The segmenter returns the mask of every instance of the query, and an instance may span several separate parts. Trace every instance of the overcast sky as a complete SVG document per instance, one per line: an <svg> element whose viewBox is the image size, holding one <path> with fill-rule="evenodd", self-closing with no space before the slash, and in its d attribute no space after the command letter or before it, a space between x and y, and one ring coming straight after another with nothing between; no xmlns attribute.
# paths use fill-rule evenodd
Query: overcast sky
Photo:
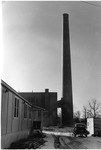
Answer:
<svg viewBox="0 0 101 150"><path fill-rule="evenodd" d="M88 100L95 98L100 102L101 100L101 7L99 7L82 2L78 1L79 2L58 1L54 2L50 1L46 2L38 1L40 2L31 1L29 2L25 1L19 2L9 1L2 4L3 34L3 74L2 79L15 89L16 91L27 92L25 91L31 92L32 90L36 92L43 92L47 87L51 91L58 93L58 100L60 100L62 96L62 58L63 44L62 33L63 24L62 26L63 17L63 13L69 13L70 42L71 54L72 76L73 98L74 108L77 110L81 110L83 105L86 105ZM101 2L90 1L90 3L96 4L101 6Z"/></svg>

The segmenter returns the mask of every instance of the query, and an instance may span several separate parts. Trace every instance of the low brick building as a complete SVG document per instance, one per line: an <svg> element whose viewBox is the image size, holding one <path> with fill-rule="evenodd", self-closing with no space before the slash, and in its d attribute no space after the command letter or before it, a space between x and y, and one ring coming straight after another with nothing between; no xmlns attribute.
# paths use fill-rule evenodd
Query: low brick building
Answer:
<svg viewBox="0 0 101 150"><path fill-rule="evenodd" d="M47 120L46 124L44 121L44 125L47 126L49 126L56 125L57 121L56 123L57 113L57 93L55 92L49 92L49 90L47 89L45 89L45 92L34 92L36 93L32 92L19 92L19 96L20 95L26 99L31 103L34 105L41 107L47 110Z"/></svg>

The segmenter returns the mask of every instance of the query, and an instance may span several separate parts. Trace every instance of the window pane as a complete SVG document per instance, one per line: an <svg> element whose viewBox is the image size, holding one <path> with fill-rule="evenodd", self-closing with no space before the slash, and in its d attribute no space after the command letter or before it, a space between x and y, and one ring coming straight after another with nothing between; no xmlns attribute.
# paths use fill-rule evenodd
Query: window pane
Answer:
<svg viewBox="0 0 101 150"><path fill-rule="evenodd" d="M15 108L16 106L16 97L15 99Z"/></svg>
<svg viewBox="0 0 101 150"><path fill-rule="evenodd" d="M27 106L28 105L24 104L24 118L27 118Z"/></svg>
<svg viewBox="0 0 101 150"><path fill-rule="evenodd" d="M14 117L16 117L16 108L14 108Z"/></svg>
<svg viewBox="0 0 101 150"><path fill-rule="evenodd" d="M18 117L19 109L19 99L15 98L15 102L14 109L14 117Z"/></svg>

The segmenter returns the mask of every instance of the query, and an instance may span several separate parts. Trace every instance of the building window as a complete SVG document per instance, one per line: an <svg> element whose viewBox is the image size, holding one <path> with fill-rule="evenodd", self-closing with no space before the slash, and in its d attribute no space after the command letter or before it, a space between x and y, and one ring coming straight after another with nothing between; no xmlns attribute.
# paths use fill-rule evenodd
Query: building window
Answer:
<svg viewBox="0 0 101 150"><path fill-rule="evenodd" d="M29 119L31 119L32 114L31 107L29 107Z"/></svg>
<svg viewBox="0 0 101 150"><path fill-rule="evenodd" d="M19 99L15 98L14 109L14 117L18 117L19 115Z"/></svg>
<svg viewBox="0 0 101 150"><path fill-rule="evenodd" d="M24 104L24 118L27 118L27 106L28 105Z"/></svg>

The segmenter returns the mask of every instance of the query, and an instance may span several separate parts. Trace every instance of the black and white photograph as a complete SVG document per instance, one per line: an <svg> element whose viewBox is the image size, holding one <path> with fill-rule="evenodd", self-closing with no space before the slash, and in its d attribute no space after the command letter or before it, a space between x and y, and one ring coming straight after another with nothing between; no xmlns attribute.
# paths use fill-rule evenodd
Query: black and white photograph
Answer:
<svg viewBox="0 0 101 150"><path fill-rule="evenodd" d="M1 32L0 41L0 48L1 92L1 149L101 149L101 1L25 1L10 1L2 0L0 7L1 8L0 13L0 34Z"/></svg>

